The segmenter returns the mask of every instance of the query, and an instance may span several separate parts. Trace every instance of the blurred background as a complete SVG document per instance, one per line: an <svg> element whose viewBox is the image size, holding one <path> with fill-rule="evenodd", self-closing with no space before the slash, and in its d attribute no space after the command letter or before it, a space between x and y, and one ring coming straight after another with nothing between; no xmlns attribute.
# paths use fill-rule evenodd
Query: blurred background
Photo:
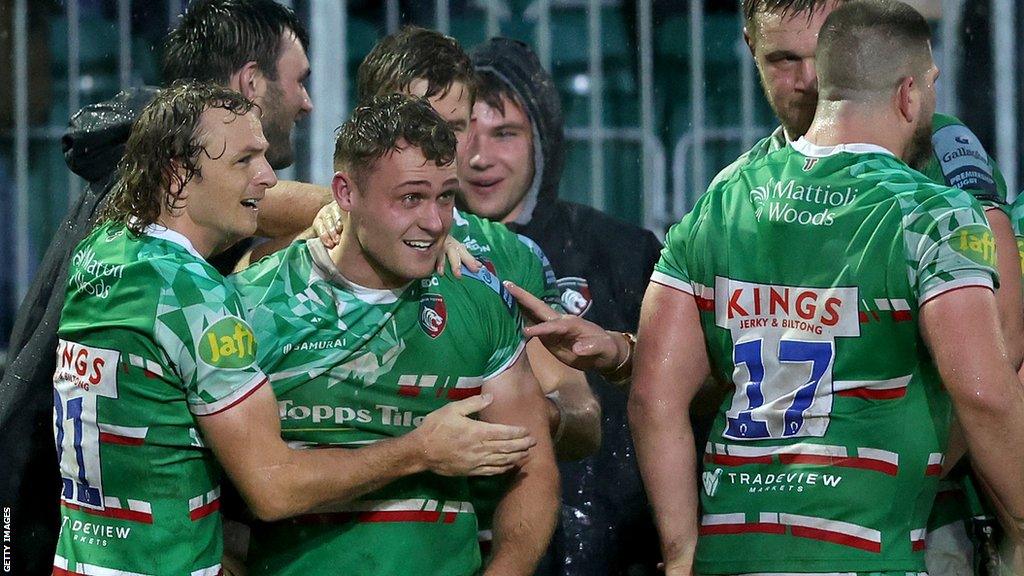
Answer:
<svg viewBox="0 0 1024 576"><path fill-rule="evenodd" d="M454 36L468 49L492 35L510 36L530 43L558 82L566 118L568 154L560 195L566 199L586 203L655 231L659 236L690 207L716 172L777 126L758 84L757 75L743 39L739 0L281 0L295 10L310 31L310 93L316 107L313 115L298 126L298 162L281 177L329 184L334 130L347 116L354 99L356 66L378 39L408 23L434 28ZM66 168L59 143L70 115L82 106L110 98L124 87L161 84L162 41L187 2L183 0L0 0L0 255L0 371L4 365L13 316L61 219L84 185ZM1013 196L1020 181L1021 96L1018 86L1024 64L1017 41L1024 17L1015 0L919 0L911 2L933 22L935 58L941 70L938 110L960 116L998 160Z"/></svg>

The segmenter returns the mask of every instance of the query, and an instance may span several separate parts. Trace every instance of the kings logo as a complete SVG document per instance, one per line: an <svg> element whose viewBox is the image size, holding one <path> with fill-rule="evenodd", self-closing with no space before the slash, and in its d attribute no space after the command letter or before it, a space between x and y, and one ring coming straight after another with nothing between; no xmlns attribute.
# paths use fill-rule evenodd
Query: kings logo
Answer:
<svg viewBox="0 0 1024 576"><path fill-rule="evenodd" d="M437 338L443 331L446 325L447 317L446 305L442 295L428 293L421 296L420 307L420 325L426 334L432 338Z"/></svg>

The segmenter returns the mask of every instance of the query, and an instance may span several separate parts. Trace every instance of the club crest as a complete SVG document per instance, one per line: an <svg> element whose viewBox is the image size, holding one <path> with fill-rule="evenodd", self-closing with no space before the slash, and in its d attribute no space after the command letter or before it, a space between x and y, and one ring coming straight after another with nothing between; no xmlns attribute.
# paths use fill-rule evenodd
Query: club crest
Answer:
<svg viewBox="0 0 1024 576"><path fill-rule="evenodd" d="M557 280L557 287L560 293L560 298L561 304L566 313L578 316L583 316L590 308L593 302L587 281L583 278L577 277L565 277Z"/></svg>
<svg viewBox="0 0 1024 576"><path fill-rule="evenodd" d="M446 325L447 317L446 305L443 296L439 294L426 293L421 296L420 305L420 326L430 338L435 339L443 332Z"/></svg>

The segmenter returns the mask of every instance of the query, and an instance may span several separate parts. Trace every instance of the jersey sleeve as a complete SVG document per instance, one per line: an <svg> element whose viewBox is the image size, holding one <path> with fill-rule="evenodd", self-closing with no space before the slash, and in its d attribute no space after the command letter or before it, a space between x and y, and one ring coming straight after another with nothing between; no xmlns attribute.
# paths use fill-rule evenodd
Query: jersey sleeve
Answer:
<svg viewBox="0 0 1024 576"><path fill-rule="evenodd" d="M480 308L481 325L487 331L483 339L491 351L483 376L485 380L496 377L515 363L525 346L525 341L521 333L522 320L513 296L506 289L499 278L484 268L475 273L464 267L462 267L463 281L478 281L487 286L489 293L481 295L470 295Z"/></svg>
<svg viewBox="0 0 1024 576"><path fill-rule="evenodd" d="M155 337L182 379L189 408L195 415L211 415L229 408L246 397L267 380L256 362L256 342L253 332L243 314L241 305L235 292L221 279L212 278L201 264L195 263L179 267L161 292L155 325Z"/></svg>
<svg viewBox="0 0 1024 576"><path fill-rule="evenodd" d="M910 284L920 304L948 290L969 286L979 286L992 288L999 283L995 266L996 258L996 243L980 205L965 192L955 189L946 189L925 195L918 195L914 198L901 197L904 213L904 238L906 259Z"/></svg>
<svg viewBox="0 0 1024 576"><path fill-rule="evenodd" d="M986 151L977 136L957 118L936 113L933 123L932 145L934 153L928 166L924 169L924 173L935 182L967 191L975 197L985 209L1005 207L1007 195L1006 183L995 161Z"/></svg>
<svg viewBox="0 0 1024 576"><path fill-rule="evenodd" d="M531 239L521 234L516 234L519 240L533 255L527 259L530 263L528 276L523 280L528 280L530 287L524 286L531 294L544 301L560 312L564 311L560 302L560 291L557 285L557 280L549 259L539 245Z"/></svg>
<svg viewBox="0 0 1024 576"><path fill-rule="evenodd" d="M694 293L691 283L691 279L686 260L686 246L689 235L689 215L680 222L672 226L666 236L666 241L651 277L651 281L660 284L677 289L690 294Z"/></svg>

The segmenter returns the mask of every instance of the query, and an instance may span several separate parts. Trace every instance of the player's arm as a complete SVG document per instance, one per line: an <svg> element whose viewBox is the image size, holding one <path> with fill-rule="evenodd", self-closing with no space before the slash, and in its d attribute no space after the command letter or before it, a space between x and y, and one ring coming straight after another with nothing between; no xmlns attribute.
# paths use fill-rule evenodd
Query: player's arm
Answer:
<svg viewBox="0 0 1024 576"><path fill-rule="evenodd" d="M309 228L320 209L334 200L329 187L294 181L279 181L274 187L267 189L265 197L260 202L257 223L257 235L274 239L283 237L292 238Z"/></svg>
<svg viewBox="0 0 1024 576"><path fill-rule="evenodd" d="M995 299L988 288L970 286L940 294L924 303L920 312L922 336L936 361L941 377L950 395L962 428L975 469L992 489L998 503L1018 524L1024 517L1024 417L1024 393L999 334L999 321Z"/></svg>
<svg viewBox="0 0 1024 576"><path fill-rule="evenodd" d="M601 407L590 388L584 373L565 365L552 355L537 338L527 341L526 352L533 372L546 396L546 403L549 427L558 460L569 461L584 458L596 452L601 442Z"/></svg>
<svg viewBox="0 0 1024 576"><path fill-rule="evenodd" d="M555 526L559 501L559 480L545 414L545 399L525 357L521 356L512 366L484 383L483 392L493 396L494 402L481 412L482 417L491 422L526 428L537 443L513 473L509 489L496 508L494 519L494 556L485 573L489 575L529 575L533 573L540 558L546 549Z"/></svg>
<svg viewBox="0 0 1024 576"><path fill-rule="evenodd" d="M1021 369L1024 356L1024 296L1022 292L1020 259L1016 241L1010 220L1004 211L998 208L992 208L984 211L996 243L997 268L1000 280L1000 285L995 295L999 317L999 324L1005 342L1007 355L1012 367L1016 370Z"/></svg>
<svg viewBox="0 0 1024 576"><path fill-rule="evenodd" d="M633 380L628 406L629 420L637 452L637 459L659 532L666 575L691 574L697 539L697 489L695 483L696 457L688 407L710 371L698 310L692 294L651 282L643 299Z"/></svg>
<svg viewBox="0 0 1024 576"><path fill-rule="evenodd" d="M302 450L289 448L281 438L277 403L270 386L265 384L233 406L219 413L196 418L207 442L256 516L263 520L276 520L349 501L403 477L425 471L448 476L501 474L526 460L534 443L524 427L479 422L467 416L488 406L492 398L479 396L450 404L428 415L419 427L405 435L357 449L324 449Z"/></svg>

